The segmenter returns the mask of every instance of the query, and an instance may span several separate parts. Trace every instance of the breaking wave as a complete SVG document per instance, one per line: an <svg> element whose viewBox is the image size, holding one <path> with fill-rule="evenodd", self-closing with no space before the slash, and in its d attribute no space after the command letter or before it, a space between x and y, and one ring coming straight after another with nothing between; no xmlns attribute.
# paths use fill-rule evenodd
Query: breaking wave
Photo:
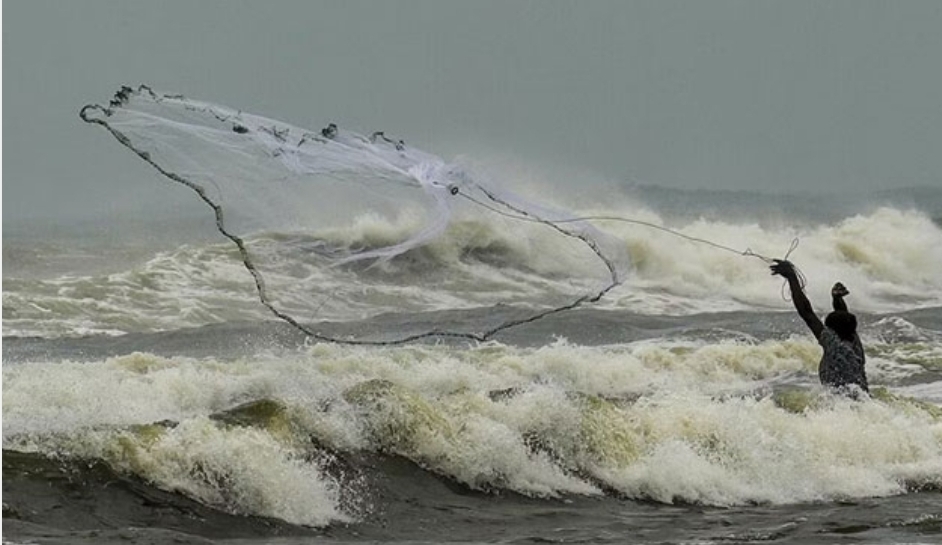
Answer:
<svg viewBox="0 0 942 545"><path fill-rule="evenodd" d="M491 344L459 350L433 346L370 349L319 344L299 353L262 355L230 361L165 358L141 353L81 364L66 362L3 366L4 448L77 458L103 460L120 471L233 512L277 517L295 523L316 526L357 517L357 501L343 494L367 494L355 475L360 453L406 458L433 474L474 490L506 490L536 497L609 494L656 501L727 505L804 502L891 495L942 487L942 412L935 406L878 388L873 401L860 403L829 396L813 385L817 353L810 340L646 343L591 348L559 343L534 350ZM872 382L891 383L907 369L873 354Z"/></svg>
<svg viewBox="0 0 942 545"><path fill-rule="evenodd" d="M245 241L250 252L267 256L267 280L279 304L304 320L356 320L380 313L458 309L504 304L542 308L564 303L597 285L599 268L581 247L560 245L557 237L534 226L514 227L502 218L456 220L440 238L380 263L353 262L337 266L330 256L396 244L415 228L407 217L392 221L369 215L352 219L350 224L308 233L273 232L256 234ZM185 245L125 270L108 274L46 278L4 278L3 304L5 336L53 336L161 331L237 320L268 320L271 314L257 301L253 281L232 246L222 242L208 245ZM824 309L831 284L839 279L852 290L850 302L855 311L879 313L942 305L942 277L936 273L942 258L942 230L920 212L883 208L828 224L774 228L744 223L698 220L678 225L642 208L617 210L669 226L684 234L775 255L797 235L801 244L792 257L808 278L808 296ZM722 311L789 308L762 262L705 247L647 227L614 224L603 226L623 243L633 264L623 281L596 306L642 313L677 315Z"/></svg>

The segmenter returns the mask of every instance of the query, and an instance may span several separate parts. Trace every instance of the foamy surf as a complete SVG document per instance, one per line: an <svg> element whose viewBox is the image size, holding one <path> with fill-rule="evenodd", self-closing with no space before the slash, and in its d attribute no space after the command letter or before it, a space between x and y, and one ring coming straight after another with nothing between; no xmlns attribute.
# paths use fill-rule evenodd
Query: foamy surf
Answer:
<svg viewBox="0 0 942 545"><path fill-rule="evenodd" d="M608 494L660 502L727 506L759 503L782 504L886 496L942 487L942 422L938 413L903 398L855 402L826 395L815 386L816 349L806 338L783 341L698 343L637 343L599 347L574 346L564 342L532 350L496 344L460 349L438 346L371 349L318 345L297 353L261 354L229 361L137 354L87 363L37 362L4 366L4 448L105 461L118 470L225 510L314 526L357 518L358 512L339 490L357 488L350 476L330 469L330 458L356 459L356 452L401 456L433 473L475 490L508 491L543 498ZM885 381L877 364L871 382Z"/></svg>
<svg viewBox="0 0 942 545"><path fill-rule="evenodd" d="M266 233L248 239L248 249L266 258L263 270L272 299L301 322L362 319L386 312L431 311L508 304L545 308L568 303L605 285L605 269L582 247L562 244L541 226L526 226L526 237L504 219L483 217L455 222L440 239L395 258L370 265L359 262L337 267L321 257L337 249L381 246L403 237L409 225L374 217L355 219L350 229L333 229L317 234ZM164 252L125 271L101 275L48 278L4 278L4 335L50 337L164 331L232 321L275 319L258 301L253 281L230 244L221 242ZM829 224L771 228L752 224L701 220L677 225L639 209L622 209L606 212L628 216L641 214L682 234L775 257L782 255L796 235L801 243L792 256L808 279L807 292L822 312L827 307L830 285L838 279L851 288L850 304L855 312L888 313L942 305L942 281L936 271L942 260L942 230L921 212L882 208L867 215L852 216ZM654 315L688 315L707 312L789 309L776 280L770 280L763 261L723 251L644 226L599 222L624 244L631 261L630 275L595 306Z"/></svg>

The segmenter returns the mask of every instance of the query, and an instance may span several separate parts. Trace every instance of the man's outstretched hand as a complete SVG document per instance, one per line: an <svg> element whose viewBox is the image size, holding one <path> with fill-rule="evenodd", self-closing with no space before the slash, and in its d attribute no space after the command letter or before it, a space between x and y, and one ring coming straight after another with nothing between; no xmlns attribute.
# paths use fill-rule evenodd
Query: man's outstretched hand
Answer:
<svg viewBox="0 0 942 545"><path fill-rule="evenodd" d="M780 275L787 279L796 277L797 275L793 264L787 260L779 260L775 259L773 265L770 266L771 275Z"/></svg>

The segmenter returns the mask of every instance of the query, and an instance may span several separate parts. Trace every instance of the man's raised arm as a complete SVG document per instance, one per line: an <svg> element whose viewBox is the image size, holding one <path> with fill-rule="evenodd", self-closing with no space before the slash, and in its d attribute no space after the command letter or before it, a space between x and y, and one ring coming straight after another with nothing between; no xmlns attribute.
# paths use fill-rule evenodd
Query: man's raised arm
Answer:
<svg viewBox="0 0 942 545"><path fill-rule="evenodd" d="M791 293L792 301L798 313L815 336L819 338L824 328L823 324L816 314L810 302L804 293L796 271L793 264L786 260L775 260L774 264L769 267L773 275L779 275L785 278L788 282Z"/></svg>

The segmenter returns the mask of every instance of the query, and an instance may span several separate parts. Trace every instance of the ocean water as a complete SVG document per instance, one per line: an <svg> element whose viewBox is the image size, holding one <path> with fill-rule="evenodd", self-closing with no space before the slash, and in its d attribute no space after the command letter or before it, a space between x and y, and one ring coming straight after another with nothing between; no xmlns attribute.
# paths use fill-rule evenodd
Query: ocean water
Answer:
<svg viewBox="0 0 942 545"><path fill-rule="evenodd" d="M261 303L235 248L213 230L211 218L162 218L151 221L5 225L3 245L3 540L10 543L203 543L278 544L354 542L650 543L942 543L942 191L928 190L862 195L847 199L726 192L688 192L627 184L604 206L587 206L574 214L636 218L726 246L780 258L798 238L792 258L806 275L809 299L823 316L833 281L847 284L867 354L872 398L861 402L829 395L816 383L820 350L763 262L636 224L594 222L622 245L630 260L624 280L598 302L501 331L485 343L445 337L394 346L361 346L316 342L275 317ZM407 217L367 215L345 218L309 232L258 231L246 241L251 252L297 247L304 260L272 260L265 281L282 306L320 332L344 339L392 339L433 330L474 332L568 302L597 288L605 277L598 264L532 227L483 213L461 215L434 241L383 263L328 264L317 256L322 249L375 247L406 238L416 225Z"/></svg>

